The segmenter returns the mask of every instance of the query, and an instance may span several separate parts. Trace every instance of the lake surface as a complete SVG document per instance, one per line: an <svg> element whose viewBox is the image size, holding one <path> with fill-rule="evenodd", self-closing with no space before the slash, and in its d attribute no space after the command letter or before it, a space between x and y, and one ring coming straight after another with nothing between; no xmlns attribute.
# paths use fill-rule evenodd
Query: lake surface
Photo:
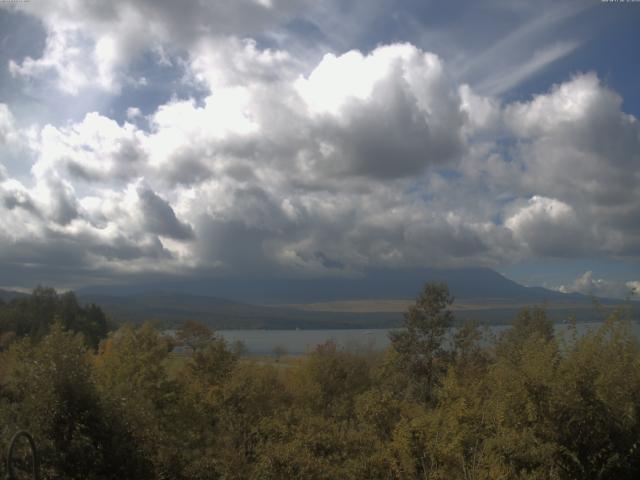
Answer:
<svg viewBox="0 0 640 480"><path fill-rule="evenodd" d="M387 347L389 343L388 334L392 329L328 329L326 330L220 330L216 332L230 343L238 341L243 342L249 354L258 355L274 355L278 349L288 355L302 355L310 352L318 345L330 340L334 341L339 347L355 350L381 350ZM578 333L582 334L601 325L600 321L591 323L581 323L577 325ZM506 325L488 326L490 334L497 334L510 327ZM564 335L567 330L567 325L558 324L555 326L557 335ZM634 321L633 328L636 337L640 338L640 324Z"/></svg>

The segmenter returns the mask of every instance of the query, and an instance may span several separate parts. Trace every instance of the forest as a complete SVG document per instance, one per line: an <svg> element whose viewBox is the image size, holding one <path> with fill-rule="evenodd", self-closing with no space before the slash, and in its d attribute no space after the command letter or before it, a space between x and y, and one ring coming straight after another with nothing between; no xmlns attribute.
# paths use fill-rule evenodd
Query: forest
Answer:
<svg viewBox="0 0 640 480"><path fill-rule="evenodd" d="M391 345L384 351L341 348L329 341L307 355L285 361L247 356L200 323L187 320L173 338L150 324L113 326L97 305L80 306L72 293L58 294L53 289L39 288L29 297L0 303L0 452L4 452L13 433L21 429L32 433L38 448L42 479L466 479L636 479L640 473L640 349L624 309L615 311L597 328L579 336L574 322L563 336L554 334L553 324L541 307L521 310L508 330L496 336L474 322L452 328L451 296L445 284L429 283L405 314L404 327L391 334ZM171 351L177 343L187 347L189 355L177 355Z"/></svg>

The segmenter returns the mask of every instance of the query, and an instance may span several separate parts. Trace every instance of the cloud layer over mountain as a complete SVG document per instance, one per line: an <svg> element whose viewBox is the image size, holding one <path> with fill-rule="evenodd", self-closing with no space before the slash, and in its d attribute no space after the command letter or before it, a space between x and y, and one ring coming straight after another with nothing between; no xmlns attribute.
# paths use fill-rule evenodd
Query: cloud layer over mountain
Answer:
<svg viewBox="0 0 640 480"><path fill-rule="evenodd" d="M118 2L101 6L74 1L54 5L26 4L23 11L40 19L47 36L40 57L13 58L7 67L15 80L49 88L73 102L94 89L121 99L128 115L113 116L107 109L91 111L74 120L20 126L10 104L0 104L0 150L11 160L0 163L0 284L12 285L38 278L59 283L62 272L70 285L122 276L247 274L318 275L354 275L366 267L500 265L535 258L606 257L640 260L640 125L636 117L624 112L622 98L594 73L575 73L531 97L517 101L489 95L460 78L459 69L437 54L408 42L384 44L370 50L330 51L322 37L311 45L292 43L296 24L333 6L321 3L305 13L296 2L274 1L215 2L209 7L182 7L174 2ZM181 71L177 83L192 94L173 96L153 106L137 104L127 89L144 91L147 80L137 67L145 56L155 67ZM307 26L303 38L310 39L314 30Z"/></svg>

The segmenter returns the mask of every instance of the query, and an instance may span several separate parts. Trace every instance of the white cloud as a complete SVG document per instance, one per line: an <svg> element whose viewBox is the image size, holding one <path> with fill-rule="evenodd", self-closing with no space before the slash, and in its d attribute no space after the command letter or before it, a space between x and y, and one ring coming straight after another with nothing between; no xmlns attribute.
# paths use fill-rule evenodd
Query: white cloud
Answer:
<svg viewBox="0 0 640 480"><path fill-rule="evenodd" d="M403 66L421 53L409 45L399 45L381 48L366 57L358 51L350 51L338 57L332 54L327 54L307 78L302 77L296 82L295 86L298 92L304 100L311 113L316 115L329 114L336 116L340 114L347 103L357 101L370 101L375 85L389 76L395 76L393 70L397 70L403 76ZM426 64L427 70L431 67L440 70L439 61L435 55L426 54L418 62Z"/></svg>
<svg viewBox="0 0 640 480"><path fill-rule="evenodd" d="M534 254L542 256L561 257L581 254L584 249L584 244L589 234L577 217L575 211L571 206L556 199L539 196L533 196L526 204L519 208L506 220L505 224L513 233L516 238L530 249Z"/></svg>
<svg viewBox="0 0 640 480"><path fill-rule="evenodd" d="M640 281L627 281L629 282L625 282L625 285L628 289L630 293L631 297L635 299L640 297Z"/></svg>
<svg viewBox="0 0 640 480"><path fill-rule="evenodd" d="M42 130L38 137L32 140L32 149L38 152L39 158L32 170L35 177L42 180L52 176L60 175L74 182L117 182L135 178L141 174L143 169L145 152L142 144L146 135L128 122L121 127L116 121L93 112L86 115L82 122L59 128L47 124Z"/></svg>
<svg viewBox="0 0 640 480"><path fill-rule="evenodd" d="M142 116L141 110L137 107L128 107L126 113L127 119L132 121Z"/></svg>
<svg viewBox="0 0 640 480"><path fill-rule="evenodd" d="M203 39L193 46L190 50L189 66L191 74L195 80L203 83L211 90L227 87L234 87L261 84L272 84L294 78L301 67L300 62L283 50L258 48L256 41L252 39L241 39L234 37Z"/></svg>
<svg viewBox="0 0 640 480"><path fill-rule="evenodd" d="M141 120L140 108L131 106L123 123L93 111L77 122L39 127L28 143L38 157L28 181L18 182L7 169L0 171L0 215L6 232L0 238L5 260L12 250L23 260L33 248L39 264L55 269L64 258L78 271L124 273L206 271L329 273L351 274L369 266L496 265L522 259L602 254L637 259L640 234L638 182L638 120L622 112L619 97L590 74L578 76L526 102L503 104L499 98L481 96L469 85L454 85L441 58L409 44L386 45L365 53L356 51L328 55L304 72L286 52L258 47L256 42L230 38L208 44L196 42L187 68L206 91L200 99L171 99ZM0 133L15 129L0 108ZM92 51L108 60L116 43ZM106 67L101 81L118 67Z"/></svg>
<svg viewBox="0 0 640 480"><path fill-rule="evenodd" d="M312 113L318 115L325 114L340 115L351 102L371 101L378 85L391 77L403 83L415 98L418 108L427 114L435 115L445 109L435 104L438 95L455 96L443 75L443 65L437 55L428 52L424 52L409 44L396 44L377 48L365 57L360 51L350 51L337 57L332 54L327 54L307 78L301 77L296 81L295 86Z"/></svg>
<svg viewBox="0 0 640 480"><path fill-rule="evenodd" d="M459 87L459 93L461 100L461 110L467 115L469 123L466 134L473 134L478 132L489 131L496 129L501 125L501 107L498 101L494 98L478 95L468 84L464 84Z"/></svg>
<svg viewBox="0 0 640 480"><path fill-rule="evenodd" d="M76 30L51 29L48 34L44 51L41 58L35 58L27 57L19 63L14 60L10 60L9 69L14 78L20 76L27 78L52 78L55 86L62 91L69 94L77 94L79 90L91 84L93 73L88 69L94 69L89 57L89 53L84 46L85 40L80 32Z"/></svg>
<svg viewBox="0 0 640 480"><path fill-rule="evenodd" d="M97 67L97 80L99 84L103 89L108 90L112 89L116 83L114 77L116 67L118 60L117 44L113 37L108 35L102 37L96 41L93 54L95 63Z"/></svg>
<svg viewBox="0 0 640 480"><path fill-rule="evenodd" d="M592 114L600 115L611 113L615 114L620 105L620 100L614 93L602 88L596 74L576 75L571 81L554 86L549 93L537 95L529 102L510 104L505 110L505 120L508 126L518 135L525 138L533 138L556 133L558 129L574 129L584 127L588 116ZM607 107L603 112L599 106Z"/></svg>
<svg viewBox="0 0 640 480"><path fill-rule="evenodd" d="M637 254L640 223L640 135L640 125L635 117L621 111L621 97L601 84L595 74L585 74L553 87L550 92L536 96L529 102L508 104L504 111L504 122L519 140L511 154L520 170L519 178L515 179L521 192L534 194L556 199L572 207L580 219L581 239L587 241L585 248L592 252Z"/></svg>
<svg viewBox="0 0 640 480"><path fill-rule="evenodd" d="M446 78L439 57L406 44L378 47L366 56L353 51L337 57L328 54L307 78L301 77L296 81L295 88L305 102L314 124L313 138L318 139L316 166L334 175L358 175L390 178L419 173L429 165L445 164L455 160L463 153L465 146L462 134L465 119L461 112L461 99Z"/></svg>
<svg viewBox="0 0 640 480"><path fill-rule="evenodd" d="M575 280L572 284L559 286L558 290L565 293L570 293L575 292L599 297L612 298L628 298L637 299L640 291L640 281L617 281L594 277L593 271L587 271Z"/></svg>
<svg viewBox="0 0 640 480"><path fill-rule="evenodd" d="M0 145L15 142L17 135L14 116L9 108L6 104L0 103Z"/></svg>
<svg viewBox="0 0 640 480"><path fill-rule="evenodd" d="M579 46L578 42L573 41L571 42L560 42L549 46L544 49L535 51L532 56L522 63L510 67L508 72L504 72L500 75L490 77L477 85L478 90L491 95L498 95L510 90L532 76L532 75L541 71L549 65L566 56L572 52Z"/></svg>
<svg viewBox="0 0 640 480"><path fill-rule="evenodd" d="M460 52L454 57L452 68L457 77L474 85L479 92L488 95L500 95L507 92L546 69L549 65L570 54L581 46L581 42L575 39L567 40L565 24L595 5L584 2L549 2L536 5L512 2L505 3L499 2L489 6L483 5L482 13L492 15L491 24L496 31L489 41L475 43ZM514 9L507 13L508 22L513 22L512 28L501 34L500 23L501 16L510 6ZM447 38L448 43L458 43L458 38ZM469 22L477 22L475 16L469 16ZM463 32L458 32L463 39L467 38ZM470 37L476 39L476 34ZM560 41L553 39L561 37Z"/></svg>
<svg viewBox="0 0 640 480"><path fill-rule="evenodd" d="M292 11L302 8L287 2L256 2L252 0L239 0L230 4L224 1L175 3L169 2L153 2L149 0L113 2L108 5L90 4L77 0L40 5L25 4L19 9L34 16L42 21L47 31L46 47L39 58L14 59L9 63L12 75L50 82L63 92L74 96L84 89L96 88L116 93L127 78L126 71L130 63L146 52L155 52L163 63L171 63L170 54L183 56L198 44L230 36L241 38L249 34L254 35L269 26L286 20Z"/></svg>

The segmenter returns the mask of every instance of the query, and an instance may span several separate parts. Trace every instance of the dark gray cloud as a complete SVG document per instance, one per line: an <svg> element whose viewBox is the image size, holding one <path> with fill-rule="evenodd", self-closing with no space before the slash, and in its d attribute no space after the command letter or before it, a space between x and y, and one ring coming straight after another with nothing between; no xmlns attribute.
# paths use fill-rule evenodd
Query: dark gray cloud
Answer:
<svg viewBox="0 0 640 480"><path fill-rule="evenodd" d="M61 225L66 225L79 216L78 215L77 201L74 194L66 185L59 181L52 179L44 187L46 194L46 200L50 216L53 221Z"/></svg>
<svg viewBox="0 0 640 480"><path fill-rule="evenodd" d="M165 165L162 166L162 171L157 173L170 185L182 184L186 186L199 183L211 177L213 173L211 169L207 164L211 156L207 154L206 148L204 148L200 145L187 145L176 148L170 155Z"/></svg>
<svg viewBox="0 0 640 480"><path fill-rule="evenodd" d="M153 191L147 188L139 188L138 194L141 204L141 213L144 219L144 223L147 231L160 235L180 240L193 239L193 231L190 225L179 221L170 205Z"/></svg>
<svg viewBox="0 0 640 480"><path fill-rule="evenodd" d="M327 165L319 165L319 169L326 169L330 175L359 175L377 178L393 178L419 174L429 165L444 164L459 157L464 152L464 143L461 137L462 118L459 104L446 89L441 96L433 98L434 103L447 102L448 106L430 105L435 111L422 111L415 96L402 82L401 77L381 82L372 90L371 101L354 101L346 107L341 117L323 122L313 137L335 149L326 155Z"/></svg>
<svg viewBox="0 0 640 480"><path fill-rule="evenodd" d="M2 200L6 209L11 210L17 208L21 208L30 213L37 215L40 215L30 195L26 192L22 190L6 190L2 192Z"/></svg>

